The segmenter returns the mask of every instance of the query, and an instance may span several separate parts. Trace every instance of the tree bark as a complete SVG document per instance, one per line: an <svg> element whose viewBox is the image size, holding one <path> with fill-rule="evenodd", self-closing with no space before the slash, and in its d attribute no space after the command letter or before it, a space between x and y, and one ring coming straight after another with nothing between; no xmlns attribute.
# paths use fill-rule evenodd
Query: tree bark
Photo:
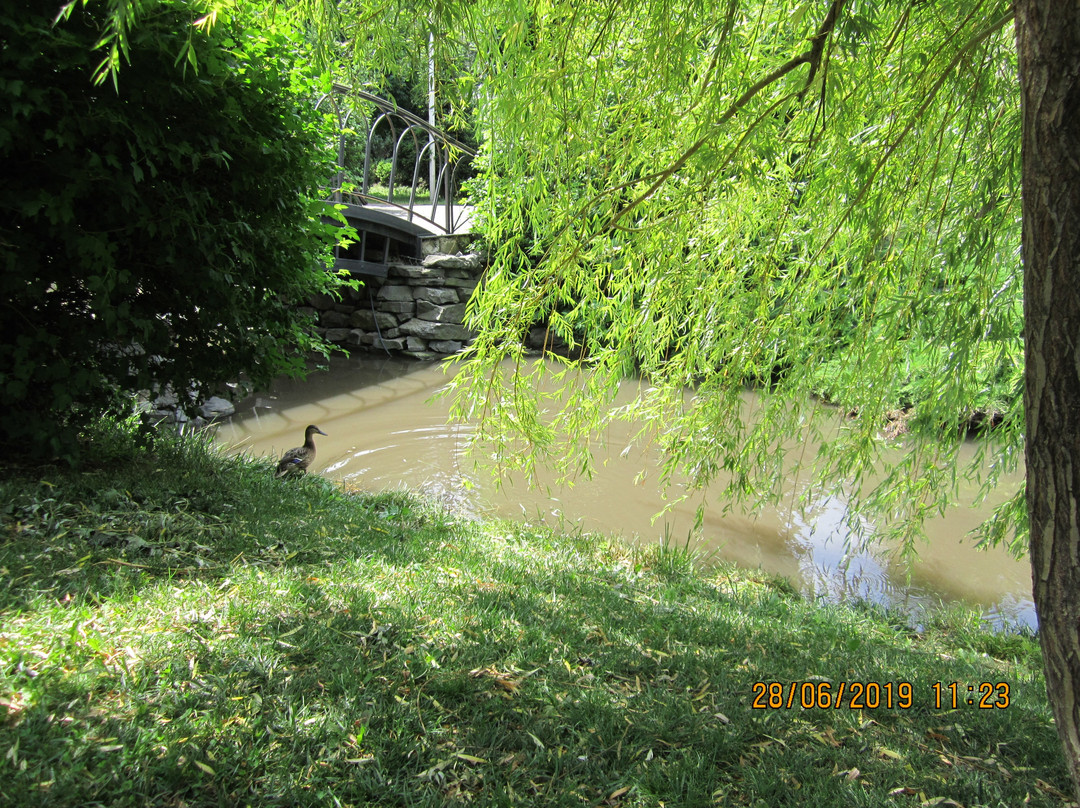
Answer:
<svg viewBox="0 0 1080 808"><path fill-rule="evenodd" d="M1077 344L1080 340L1080 6L1073 0L1017 0L1015 7L1023 118L1022 159L1025 375L1027 503L1030 518L1033 585L1050 702L1077 793L1080 799L1080 355Z"/></svg>

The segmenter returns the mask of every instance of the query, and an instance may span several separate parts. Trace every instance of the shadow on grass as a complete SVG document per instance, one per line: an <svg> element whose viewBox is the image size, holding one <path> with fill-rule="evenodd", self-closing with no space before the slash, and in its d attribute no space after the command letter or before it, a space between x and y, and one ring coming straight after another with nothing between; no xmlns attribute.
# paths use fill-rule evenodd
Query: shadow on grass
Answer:
<svg viewBox="0 0 1080 808"><path fill-rule="evenodd" d="M0 729L0 803L24 805L442 805L464 801L484 805L915 805L939 798L970 804L1060 804L1068 781L1037 677L1002 662L955 653L873 615L814 607L749 576L693 577L657 553L632 553L592 537L567 537L463 520L402 495L348 495L323 480L275 481L264 464L156 456L152 462L66 480L5 485L10 501L0 553L0 682L8 717ZM753 706L759 682L911 682L911 704L872 709ZM1006 710L934 704L933 683L1008 681L1013 699Z"/></svg>

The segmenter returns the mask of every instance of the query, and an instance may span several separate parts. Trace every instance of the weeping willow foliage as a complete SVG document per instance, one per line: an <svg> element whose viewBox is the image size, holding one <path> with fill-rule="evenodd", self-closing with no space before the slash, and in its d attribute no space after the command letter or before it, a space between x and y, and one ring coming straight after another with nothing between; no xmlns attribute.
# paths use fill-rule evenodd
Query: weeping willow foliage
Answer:
<svg viewBox="0 0 1080 808"><path fill-rule="evenodd" d="M589 473L594 449L612 419L630 419L663 448L667 478L710 489L716 499L756 505L776 498L785 476L814 481L809 498L837 490L912 542L923 519L953 502L959 476L977 477L988 491L1022 456L1022 378L1018 79L1010 4L1002 0L887 1L715 0L449 0L433 3L351 1L335 6L300 4L301 14L346 32L340 52L368 74L423 64L432 31L436 62L455 65L456 84L439 87L446 106L476 105L485 173L472 190L493 262L468 314L479 335L462 359L454 384L458 415L478 422L478 440L498 463L532 469L541 462L570 474ZM957 467L964 420L975 411L1004 418L970 467ZM1021 491L984 528L986 538L1019 540L1024 532ZM568 358L538 362L522 346L528 332L539 325L570 347ZM898 450L885 438L886 414L900 410L911 431ZM764 392L751 413L744 392L749 383ZM637 379L639 392L628 405L616 392ZM835 406L809 406L816 396Z"/></svg>
<svg viewBox="0 0 1080 808"><path fill-rule="evenodd" d="M471 190L493 262L467 313L479 335L463 357L454 383L458 415L478 423L477 439L498 463L532 469L541 461L571 474L587 473L607 422L630 418L664 450L666 476L749 506L775 499L785 476L811 481L810 499L837 490L902 535L909 549L923 519L953 501L959 476L977 477L988 491L1021 458L1022 383L1018 79L1010 2L1003 0L531 0L299 0L271 7L310 26L322 58L366 78L387 73L419 75L434 56L443 110L476 109L484 171ZM974 411L997 414L1004 420L970 466L957 467L964 418ZM1021 491L984 527L986 538L1020 541L1025 532ZM536 327L570 346L568 358L538 362L522 346L527 332ZM897 448L886 437L886 413L901 410L911 432ZM639 382L631 404L614 396L628 382ZM746 385L764 393L750 413Z"/></svg>

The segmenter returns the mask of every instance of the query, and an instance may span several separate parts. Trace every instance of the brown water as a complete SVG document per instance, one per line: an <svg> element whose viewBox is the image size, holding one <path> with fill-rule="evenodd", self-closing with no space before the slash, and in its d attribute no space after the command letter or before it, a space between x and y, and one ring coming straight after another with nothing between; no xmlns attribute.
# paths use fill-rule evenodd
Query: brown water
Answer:
<svg viewBox="0 0 1080 808"><path fill-rule="evenodd" d="M237 415L218 430L218 442L254 455L275 457L302 442L304 427L314 422L329 435L317 439L318 453L312 471L368 491L408 489L425 493L463 510L621 535L628 541L655 542L667 536L681 544L687 538L700 498L679 505L658 521L653 518L668 504L656 485L660 469L655 448L621 452L629 443L630 427L623 435L609 430L610 455L591 480L560 488L549 481L536 490L510 479L501 485L466 452L471 426L448 424L448 402L430 398L449 381L443 366L384 358L334 358L329 371L314 373L304 381L281 380L270 391L241 402ZM961 601L981 607L992 624L1036 626L1028 562L1012 559L1003 549L977 550L968 535L1019 484L1018 476L997 496L976 509L958 506L927 524L929 542L919 546L919 559L910 571L892 562L887 548L846 554L844 541L850 530L844 501L833 496L798 514L783 508L762 510L754 514L724 513L720 503L706 501L705 521L691 545L704 553L785 576L807 594L833 601L861 598L910 609L915 615L942 602Z"/></svg>

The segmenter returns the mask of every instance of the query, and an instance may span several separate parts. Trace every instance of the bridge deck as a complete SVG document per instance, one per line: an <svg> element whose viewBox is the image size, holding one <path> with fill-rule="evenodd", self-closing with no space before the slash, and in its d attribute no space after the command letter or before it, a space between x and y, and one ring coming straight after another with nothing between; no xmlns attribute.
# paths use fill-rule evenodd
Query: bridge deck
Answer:
<svg viewBox="0 0 1080 808"><path fill-rule="evenodd" d="M448 233L466 233L470 232L474 210L473 206L455 205L450 210L451 219L448 227L447 210L445 205L439 204L433 207L430 203L420 203L411 209L411 223L409 208L385 203L373 203L362 206L350 205L350 210L361 209L357 212L359 217L366 215L386 220L382 217L387 216L413 224L425 231L424 235L444 235Z"/></svg>
<svg viewBox="0 0 1080 808"><path fill-rule="evenodd" d="M360 236L359 242L336 256L334 268L346 270L353 274L375 277L386 277L392 251L400 257L420 259L421 255L420 241L425 238L446 235L448 231L456 233L469 233L473 208L466 206L453 206L451 227L446 227L447 213L444 205L437 205L432 216L432 205L417 205L411 212L408 208L386 203L369 203L364 205L346 204L343 213L349 224L355 227Z"/></svg>

